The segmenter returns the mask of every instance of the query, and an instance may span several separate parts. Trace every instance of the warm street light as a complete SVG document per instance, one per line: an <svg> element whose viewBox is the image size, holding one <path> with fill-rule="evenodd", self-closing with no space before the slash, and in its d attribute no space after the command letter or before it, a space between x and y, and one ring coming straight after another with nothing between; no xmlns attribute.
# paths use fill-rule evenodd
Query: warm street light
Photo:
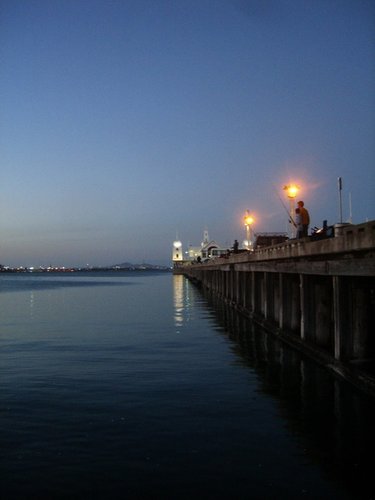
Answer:
<svg viewBox="0 0 375 500"><path fill-rule="evenodd" d="M288 184L283 187L283 190L286 191L287 195L289 199L290 207L290 215L289 213L290 219L289 221L290 225L290 234L292 238L296 236L295 235L296 231L294 219L295 221L295 201L294 201L297 195L300 188L298 185L294 184Z"/></svg>
<svg viewBox="0 0 375 500"><path fill-rule="evenodd" d="M244 222L246 229L246 241L245 245L248 250L251 250L252 246L252 240L251 227L254 222L254 217L250 214L249 210L246 210L246 213L244 217Z"/></svg>
<svg viewBox="0 0 375 500"><path fill-rule="evenodd" d="M295 198L299 190L299 186L298 186L294 184L288 184L290 185L285 185L283 189L287 192L287 194L288 198L293 199Z"/></svg>

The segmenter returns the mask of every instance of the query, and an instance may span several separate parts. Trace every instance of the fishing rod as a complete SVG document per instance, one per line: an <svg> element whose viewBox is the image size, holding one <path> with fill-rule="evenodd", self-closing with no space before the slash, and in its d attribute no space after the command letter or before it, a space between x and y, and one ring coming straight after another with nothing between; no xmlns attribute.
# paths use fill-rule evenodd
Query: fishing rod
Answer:
<svg viewBox="0 0 375 500"><path fill-rule="evenodd" d="M293 218L293 217L285 204L279 194L278 191L274 185L274 188L279 199L279 201L280 201L290 220L294 227L298 227L297 226Z"/></svg>

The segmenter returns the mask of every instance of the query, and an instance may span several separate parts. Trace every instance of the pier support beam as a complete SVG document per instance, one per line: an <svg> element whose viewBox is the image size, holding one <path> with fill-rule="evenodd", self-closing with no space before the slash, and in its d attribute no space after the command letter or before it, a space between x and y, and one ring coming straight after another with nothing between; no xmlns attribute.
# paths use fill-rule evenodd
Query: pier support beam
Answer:
<svg viewBox="0 0 375 500"><path fill-rule="evenodd" d="M279 329L286 330L300 334L300 324L301 320L300 305L300 284L299 277L291 274L280 274L279 282L280 290L279 313Z"/></svg>
<svg viewBox="0 0 375 500"><path fill-rule="evenodd" d="M256 274L253 270L251 273L251 312L254 313L256 309Z"/></svg>
<svg viewBox="0 0 375 500"><path fill-rule="evenodd" d="M370 280L363 277L356 277L351 280L350 289L350 295L352 304L351 308L352 314L352 342L353 348L352 357L357 360L371 359L375 358L375 337L374 333L375 329L375 283Z"/></svg>
<svg viewBox="0 0 375 500"><path fill-rule="evenodd" d="M334 358L338 361L342 361L346 359L348 355L348 338L350 334L349 326L348 305L347 297L345 293L345 278L340 276L334 276L333 279L334 314Z"/></svg>
<svg viewBox="0 0 375 500"><path fill-rule="evenodd" d="M280 330L283 330L285 321L284 299L284 283L285 279L283 274L279 272L279 285L278 306L278 325Z"/></svg>
<svg viewBox="0 0 375 500"><path fill-rule="evenodd" d="M308 276L302 274L299 276L300 282L300 296L301 312L301 316L300 335L302 340L306 340L308 336L308 326L311 320L310 319L311 315L310 306L311 305L310 300L309 285Z"/></svg>
<svg viewBox="0 0 375 500"><path fill-rule="evenodd" d="M315 325L314 329L315 333L315 341L316 345L333 354L333 348L334 344L333 337L334 337L332 325L333 321L332 308L332 290L331 279L326 277L317 277L315 281L314 299L315 305Z"/></svg>

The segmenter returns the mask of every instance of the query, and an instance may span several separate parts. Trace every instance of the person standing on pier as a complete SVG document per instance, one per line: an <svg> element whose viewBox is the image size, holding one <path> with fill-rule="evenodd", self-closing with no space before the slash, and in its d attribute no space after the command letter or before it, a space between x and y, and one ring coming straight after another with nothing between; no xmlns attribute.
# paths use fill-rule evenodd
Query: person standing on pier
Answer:
<svg viewBox="0 0 375 500"><path fill-rule="evenodd" d="M300 214L302 222L302 237L304 237L308 236L308 229L310 222L310 218L308 210L304 207L304 202L302 201L298 201L297 205L300 210Z"/></svg>
<svg viewBox="0 0 375 500"><path fill-rule="evenodd" d="M297 239L302 238L303 236L303 231L302 218L300 208L296 208L295 211L295 218L296 234Z"/></svg>

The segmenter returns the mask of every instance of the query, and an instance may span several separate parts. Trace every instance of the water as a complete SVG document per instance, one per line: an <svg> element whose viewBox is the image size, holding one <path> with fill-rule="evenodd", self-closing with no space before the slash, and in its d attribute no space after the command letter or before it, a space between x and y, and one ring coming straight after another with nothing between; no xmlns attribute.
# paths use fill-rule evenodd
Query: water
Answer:
<svg viewBox="0 0 375 500"><path fill-rule="evenodd" d="M0 498L38 498L217 499L373 498L372 461L365 455L374 449L374 402L270 336L220 303L212 301L182 277L163 273L128 273L37 275L0 275Z"/></svg>

